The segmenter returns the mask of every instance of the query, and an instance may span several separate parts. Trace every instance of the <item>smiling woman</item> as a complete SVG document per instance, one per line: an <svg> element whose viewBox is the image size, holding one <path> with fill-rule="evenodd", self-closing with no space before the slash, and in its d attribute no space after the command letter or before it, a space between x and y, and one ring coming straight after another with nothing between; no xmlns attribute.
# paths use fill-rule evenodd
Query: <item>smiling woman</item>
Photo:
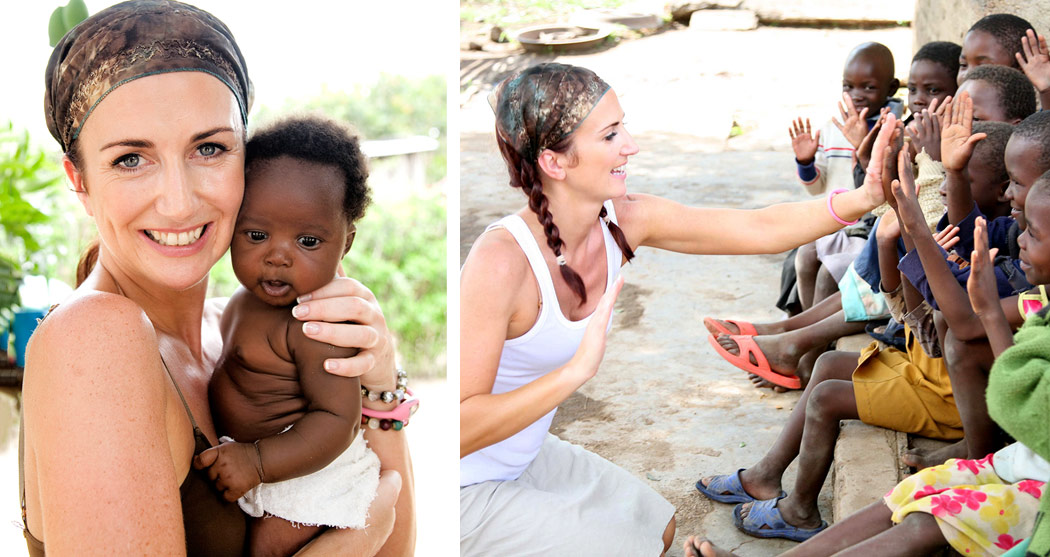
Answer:
<svg viewBox="0 0 1050 557"><path fill-rule="evenodd" d="M31 555L54 553L243 555L248 522L202 457L222 452L208 400L208 383L222 355L223 341L219 328L224 302L205 303L208 272L229 246L244 188L245 134L252 93L245 62L227 27L210 14L178 2L143 0L119 4L93 15L67 34L53 52L46 75L45 105L49 129L65 151L64 168L75 192L98 229L97 259L85 260L79 288L41 323L30 344L23 386L24 480L23 516ZM392 391L398 386L391 338L375 296L361 283L328 275L327 283L301 297L293 315L313 320L293 328L306 340L342 347L346 352L319 358L315 365L322 380L347 380L373 391ZM403 432L377 431L366 437L384 465L365 530L326 530L304 547L302 553L409 554L414 548L412 471ZM396 404L357 399L361 388L350 388L351 403L390 412Z"/></svg>
<svg viewBox="0 0 1050 557"><path fill-rule="evenodd" d="M491 100L496 114L496 138L513 186L527 194L528 206L490 225L474 243L461 274L460 530L462 555L660 554L670 546L675 531L674 508L641 480L591 452L548 434L557 407L596 374L603 355L614 302L623 282L617 278L621 267L641 245L691 254L777 253L836 230L843 218L853 219L884 201L881 183L881 154L890 132L881 133L865 187L822 200L779 205L752 211L688 207L654 196L628 192L626 163L639 149L623 123L624 115L615 92L591 70L560 64L542 64L526 69L498 85ZM763 234L737 234L741 230L763 230ZM895 129L892 116L884 130Z"/></svg>

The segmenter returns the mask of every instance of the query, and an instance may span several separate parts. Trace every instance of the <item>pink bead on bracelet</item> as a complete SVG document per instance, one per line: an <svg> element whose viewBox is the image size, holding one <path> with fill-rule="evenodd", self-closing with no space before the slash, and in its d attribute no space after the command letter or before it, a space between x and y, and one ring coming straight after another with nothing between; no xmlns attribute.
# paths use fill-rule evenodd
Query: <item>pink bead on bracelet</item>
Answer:
<svg viewBox="0 0 1050 557"><path fill-rule="evenodd" d="M845 226L856 224L859 220L859 219L852 221L847 221L838 216L833 207L832 200L837 194L848 192L849 190L841 188L830 191L827 200L827 207L828 211L835 221Z"/></svg>

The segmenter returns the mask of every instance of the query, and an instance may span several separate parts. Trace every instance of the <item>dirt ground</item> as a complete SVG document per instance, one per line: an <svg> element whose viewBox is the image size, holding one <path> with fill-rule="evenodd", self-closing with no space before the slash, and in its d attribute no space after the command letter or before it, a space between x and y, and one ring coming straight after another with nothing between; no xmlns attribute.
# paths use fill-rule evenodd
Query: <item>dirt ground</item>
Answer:
<svg viewBox="0 0 1050 557"><path fill-rule="evenodd" d="M484 99L493 84L509 73L540 61L553 60L590 67L614 87L626 112L625 122L643 151L628 162L628 189L662 196L690 205L750 208L806 198L794 175L794 165L786 130L793 116L811 117L816 128L836 113L843 58L854 45L869 40L882 42L895 51L898 77L906 77L911 53L911 29L844 30L763 28L746 32L704 32L672 30L591 53L562 57L461 52L461 262L485 225L525 204L521 194L507 187L506 171L494 143L492 114ZM782 317L775 307L782 256L687 256L641 248L635 261L624 268L626 284L620 296L606 356L598 375L561 406L552 431L616 463L651 485L677 508L678 533L670 555L681 555L680 545L688 534L702 534L743 555L774 555L795 545L791 542L755 539L739 532L732 526L731 506L712 503L695 492L694 482L703 475L732 472L755 463L772 443L799 396L753 389L742 373L718 357L708 344L701 320L706 315L766 321ZM825 487L822 513L830 519L830 481ZM791 468L785 485L790 491L794 473ZM734 125L744 133L729 140ZM762 234L761 230L741 230L739 234Z"/></svg>

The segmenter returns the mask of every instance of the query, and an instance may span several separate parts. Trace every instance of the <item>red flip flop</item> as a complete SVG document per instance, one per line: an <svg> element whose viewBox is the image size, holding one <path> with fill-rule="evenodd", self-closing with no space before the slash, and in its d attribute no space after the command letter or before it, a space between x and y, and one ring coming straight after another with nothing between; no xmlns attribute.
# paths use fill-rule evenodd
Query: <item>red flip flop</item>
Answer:
<svg viewBox="0 0 1050 557"><path fill-rule="evenodd" d="M736 367L746 372L757 375L776 385L789 389L797 390L801 388L800 379L796 376L786 376L772 370L766 358L752 336L742 335L729 335L737 344L740 354L734 355L727 351L717 340L714 335L709 335L708 339L710 343L721 357ZM753 354L757 365L753 364L749 359Z"/></svg>
<svg viewBox="0 0 1050 557"><path fill-rule="evenodd" d="M723 320L736 326L740 332L736 334L747 336L757 336L757 331L752 323L745 321L730 319ZM704 325L713 327L722 334L731 335L735 334L718 321L710 317L705 317L703 321Z"/></svg>

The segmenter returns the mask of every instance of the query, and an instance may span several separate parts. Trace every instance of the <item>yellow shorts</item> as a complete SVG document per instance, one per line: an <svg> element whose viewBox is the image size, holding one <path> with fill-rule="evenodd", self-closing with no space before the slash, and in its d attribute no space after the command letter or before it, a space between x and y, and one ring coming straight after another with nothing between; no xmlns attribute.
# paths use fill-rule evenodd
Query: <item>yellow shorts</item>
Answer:
<svg viewBox="0 0 1050 557"><path fill-rule="evenodd" d="M879 349L879 342L874 342L862 351L852 378L859 416L863 422L893 430L944 440L955 440L963 437L962 423L954 399L948 374L943 358L931 358L924 352L912 331L906 327L906 352L893 348Z"/></svg>

